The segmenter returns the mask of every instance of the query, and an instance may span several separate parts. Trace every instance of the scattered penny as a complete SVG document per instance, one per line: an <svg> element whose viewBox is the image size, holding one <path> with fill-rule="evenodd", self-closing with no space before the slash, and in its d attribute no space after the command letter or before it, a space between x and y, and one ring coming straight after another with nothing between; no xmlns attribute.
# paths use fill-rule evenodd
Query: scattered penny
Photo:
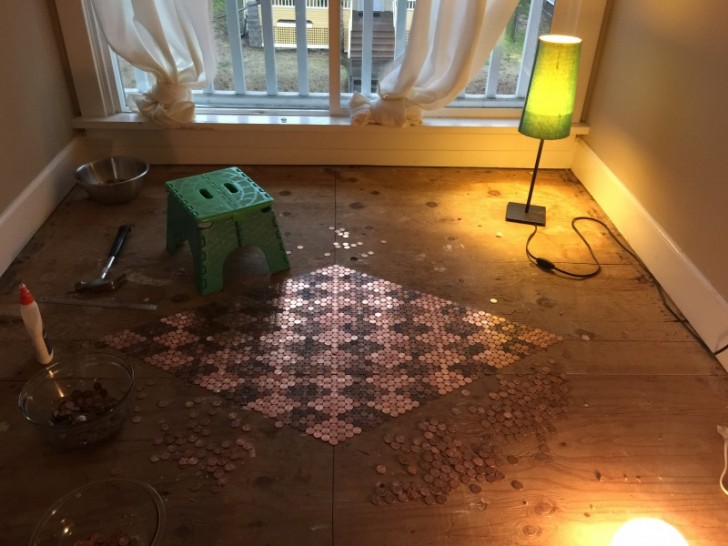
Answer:
<svg viewBox="0 0 728 546"><path fill-rule="evenodd" d="M516 480L511 481L511 485L515 490L519 490L523 489L524 486L523 485L520 481Z"/></svg>

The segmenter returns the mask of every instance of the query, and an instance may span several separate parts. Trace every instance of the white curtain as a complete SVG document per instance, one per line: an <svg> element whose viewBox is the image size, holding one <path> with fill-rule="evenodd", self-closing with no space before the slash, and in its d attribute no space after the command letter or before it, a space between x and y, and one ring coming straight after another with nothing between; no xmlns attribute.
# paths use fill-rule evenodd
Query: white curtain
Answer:
<svg viewBox="0 0 728 546"><path fill-rule="evenodd" d="M138 111L158 124L168 127L175 127L187 124L194 120L195 105L192 101L191 89L203 89L214 79L216 70L216 59L213 35L210 18L210 0L92 0L94 11L106 38L112 49L136 68L151 73L156 81L150 91L132 97Z"/></svg>
<svg viewBox="0 0 728 546"><path fill-rule="evenodd" d="M484 65L506 26L519 0L417 0L405 53L387 68L379 81L378 97L373 101L358 93L354 94L349 104L352 123L357 125L378 124L393 126L416 125L422 123L422 109L433 110L447 105L461 92Z"/></svg>

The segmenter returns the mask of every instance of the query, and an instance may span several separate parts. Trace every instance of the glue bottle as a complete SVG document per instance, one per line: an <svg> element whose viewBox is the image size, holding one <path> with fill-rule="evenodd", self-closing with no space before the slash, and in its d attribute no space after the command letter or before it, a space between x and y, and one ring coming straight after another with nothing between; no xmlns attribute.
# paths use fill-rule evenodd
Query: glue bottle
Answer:
<svg viewBox="0 0 728 546"><path fill-rule="evenodd" d="M33 344L37 361L44 365L50 364L53 359L53 349L51 344L47 338L39 308L31 293L24 283L19 284L20 304L20 314L26 328Z"/></svg>

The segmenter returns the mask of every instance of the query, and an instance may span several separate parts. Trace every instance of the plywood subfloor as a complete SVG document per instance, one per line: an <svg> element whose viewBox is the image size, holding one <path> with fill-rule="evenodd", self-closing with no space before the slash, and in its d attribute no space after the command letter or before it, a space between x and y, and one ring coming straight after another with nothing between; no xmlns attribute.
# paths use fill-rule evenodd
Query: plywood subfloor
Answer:
<svg viewBox="0 0 728 546"><path fill-rule="evenodd" d="M215 167L153 167L140 198L129 204L103 207L75 189L0 279L0 344L0 442L0 544L26 544L34 524L51 502L82 483L118 475L147 481L163 493L167 512L166 545L308 545L377 546L410 544L607 546L619 523L638 516L661 517L679 528L692 546L724 544L726 498L717 486L723 463L723 445L715 425L727 422L728 378L718 363L666 312L648 276L595 223L582 226L604 268L599 277L579 282L544 273L528 261L523 247L532 227L504 222L506 202L525 198L531 173L514 170L339 167L240 167L276 198L275 209L291 262L291 271L269 277L262 255L255 249L236 250L226 262L224 291L201 298L194 290L190 250L184 247L172 257L165 252L166 181L207 171ZM119 224L135 226L113 273L127 272L128 283L115 293L97 296L88 303L154 303L156 311L40 303L59 360L94 348L99 338L176 313L186 312L335 264L563 337L563 341L417 408L334 445L231 402L199 386L133 358L137 379L133 417L110 443L65 453L43 444L17 411L16 398L26 378L38 368L17 311L17 284L23 280L38 298L68 297L75 281L96 277ZM531 251L570 268L588 270L589 255L569 226L572 217L586 215L609 221L577 180L566 171L542 171L533 202L548 206L548 225L535 237ZM151 462L161 435L184 432L193 408L208 409L206 442L218 446L244 438L248 449L220 484L200 469L167 461ZM493 481L464 478L448 487L446 498L428 505L420 493L424 475L421 446L436 447L439 440L452 453L436 469L460 477L483 446L499 446L489 461L501 474ZM501 420L495 432L481 421L513 410L524 398L506 398L507 409L491 397L506 381L542 390L552 378L560 378L559 391L542 410L548 426L521 424L517 435L506 438ZM386 494L417 489L404 503ZM435 422L435 437L422 436ZM528 399L517 411L532 412ZM446 427L437 437L437 423Z"/></svg>

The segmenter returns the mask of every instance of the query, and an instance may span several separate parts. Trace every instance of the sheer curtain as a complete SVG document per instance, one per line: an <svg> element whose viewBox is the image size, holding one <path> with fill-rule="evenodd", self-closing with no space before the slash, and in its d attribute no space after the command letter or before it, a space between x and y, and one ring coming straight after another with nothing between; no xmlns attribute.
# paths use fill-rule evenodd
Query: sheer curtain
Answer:
<svg viewBox="0 0 728 546"><path fill-rule="evenodd" d="M393 126L417 125L421 123L423 109L433 110L447 105L460 93L483 66L506 26L519 0L417 0L405 53L391 64L380 78L378 96L373 102L359 93L354 94L349 104L352 123L357 125L378 124Z"/></svg>
<svg viewBox="0 0 728 546"><path fill-rule="evenodd" d="M92 0L93 9L108 42L113 50L135 67L152 74L155 78L155 83L150 91L132 97L138 111L156 123L168 127L184 125L194 120L195 106L192 100L191 89L203 89L215 78L216 62L213 34L210 19L210 0Z"/></svg>

